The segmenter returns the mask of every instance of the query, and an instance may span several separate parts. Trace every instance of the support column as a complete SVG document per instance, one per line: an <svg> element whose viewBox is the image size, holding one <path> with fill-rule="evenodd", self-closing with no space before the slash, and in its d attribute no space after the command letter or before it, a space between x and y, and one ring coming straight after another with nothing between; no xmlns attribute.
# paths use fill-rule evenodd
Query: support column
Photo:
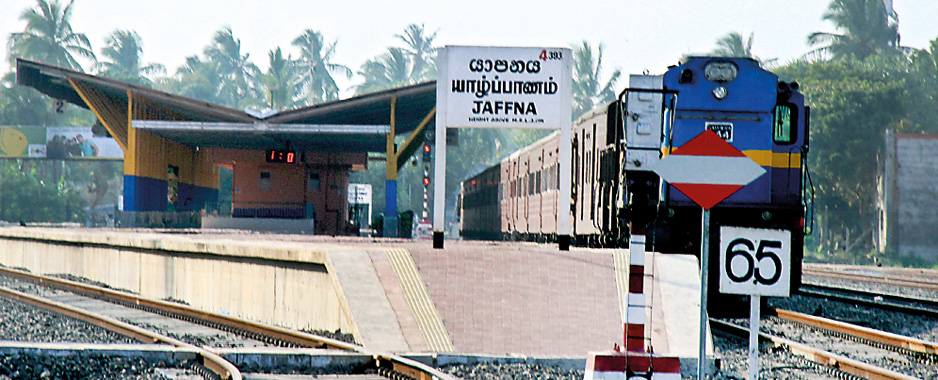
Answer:
<svg viewBox="0 0 938 380"><path fill-rule="evenodd" d="M629 251L630 263L628 275L629 279L624 328L624 347L626 352L648 352L650 337L646 328L646 294L644 286L645 276L645 263L646 243L644 234L635 234L630 237Z"/></svg>
<svg viewBox="0 0 938 380"><path fill-rule="evenodd" d="M391 97L390 112L390 129L387 138L386 187L386 194L385 215L383 225L384 237L399 237L398 227L399 223L397 201L397 152L394 140L395 134L396 96Z"/></svg>
<svg viewBox="0 0 938 380"><path fill-rule="evenodd" d="M433 176L434 185L433 194L433 217L432 221L433 233L433 249L444 249L445 209L445 196L446 138L446 119L447 107L445 85L437 82L436 89L437 104L436 109L437 113L435 129ZM438 49L437 67L439 78L447 78L447 48Z"/></svg>

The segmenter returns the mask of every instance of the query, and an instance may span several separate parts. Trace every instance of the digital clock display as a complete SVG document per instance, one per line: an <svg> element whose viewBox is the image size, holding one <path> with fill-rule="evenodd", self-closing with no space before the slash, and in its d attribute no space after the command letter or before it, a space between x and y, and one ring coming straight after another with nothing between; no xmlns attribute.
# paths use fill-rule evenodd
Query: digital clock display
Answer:
<svg viewBox="0 0 938 380"><path fill-rule="evenodd" d="M271 163L296 163L297 156L295 151L289 150L266 150L266 162Z"/></svg>

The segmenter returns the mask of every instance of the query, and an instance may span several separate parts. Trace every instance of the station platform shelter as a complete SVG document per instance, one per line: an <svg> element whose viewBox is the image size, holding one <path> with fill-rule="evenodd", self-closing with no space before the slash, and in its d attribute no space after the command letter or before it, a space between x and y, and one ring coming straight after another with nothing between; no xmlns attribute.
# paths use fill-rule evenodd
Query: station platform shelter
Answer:
<svg viewBox="0 0 938 380"><path fill-rule="evenodd" d="M423 129L434 119L436 98L434 81L291 110L264 113L248 110L238 110L137 85L33 61L16 59L16 83L34 88L51 97L91 110L124 151L124 175L122 227L194 227L200 225L205 214L218 219L222 225L262 228L264 223L280 227L294 225L293 231L310 229L312 233L333 235L342 233L348 222L348 187L350 171L367 169L369 152L385 153L387 158L387 215L396 215L396 168L407 160L424 141ZM219 204L219 174L223 167L232 171L231 203ZM401 147L395 145L394 136L411 134Z"/></svg>

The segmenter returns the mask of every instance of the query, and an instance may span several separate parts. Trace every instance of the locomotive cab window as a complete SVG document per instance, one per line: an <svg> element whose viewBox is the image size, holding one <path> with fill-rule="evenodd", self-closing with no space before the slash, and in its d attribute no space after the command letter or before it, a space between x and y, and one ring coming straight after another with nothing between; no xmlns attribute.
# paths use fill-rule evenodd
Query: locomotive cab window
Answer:
<svg viewBox="0 0 938 380"><path fill-rule="evenodd" d="M795 141L797 126L797 112L796 108L789 104L778 104L775 108L773 115L773 139L776 144L790 144Z"/></svg>

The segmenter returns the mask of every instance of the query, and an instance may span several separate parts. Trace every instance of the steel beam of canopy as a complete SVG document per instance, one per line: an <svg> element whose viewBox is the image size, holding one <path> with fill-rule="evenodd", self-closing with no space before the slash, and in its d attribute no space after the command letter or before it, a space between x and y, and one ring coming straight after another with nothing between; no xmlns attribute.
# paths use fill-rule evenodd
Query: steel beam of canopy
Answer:
<svg viewBox="0 0 938 380"><path fill-rule="evenodd" d="M129 126L124 118L125 113L123 109L123 104L118 105L116 101L99 91L79 81L68 78L68 81L72 87L100 121L125 152L127 151L128 137L128 130Z"/></svg>
<svg viewBox="0 0 938 380"><path fill-rule="evenodd" d="M133 120L134 127L141 129L175 131L204 132L224 132L245 131L271 133L279 132L301 134L387 134L390 130L389 126L381 125L343 125L321 124L270 124L258 122L251 123L229 122L174 121L152 120Z"/></svg>
<svg viewBox="0 0 938 380"><path fill-rule="evenodd" d="M433 107L408 138L399 151L397 158L397 168L402 167L411 156L418 150L425 140L424 131L426 126L433 118L437 109Z"/></svg>
<svg viewBox="0 0 938 380"><path fill-rule="evenodd" d="M389 131L387 135L386 187L385 214L383 225L384 237L398 237L397 187L397 173L398 169L397 160L397 152L395 144L395 135L396 121L395 123L397 97L392 95L390 102Z"/></svg>

